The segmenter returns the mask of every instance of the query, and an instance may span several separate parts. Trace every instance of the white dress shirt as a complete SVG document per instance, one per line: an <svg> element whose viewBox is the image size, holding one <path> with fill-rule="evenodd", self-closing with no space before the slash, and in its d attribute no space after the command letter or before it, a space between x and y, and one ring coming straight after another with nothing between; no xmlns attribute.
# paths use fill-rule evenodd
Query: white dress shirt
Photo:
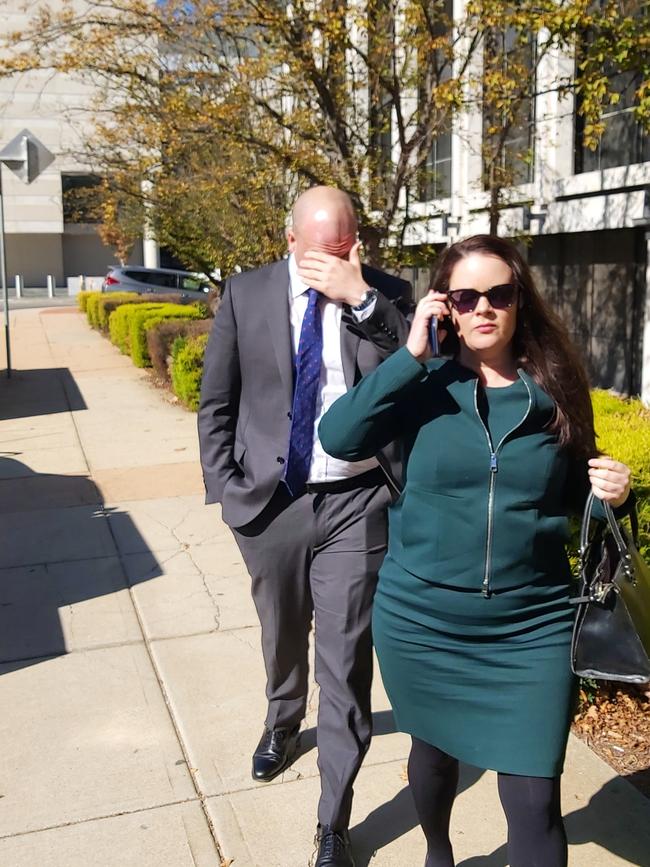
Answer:
<svg viewBox="0 0 650 867"><path fill-rule="evenodd" d="M339 480L363 473L380 465L375 457L357 462L348 462L331 457L322 448L317 432L319 421L335 400L347 391L343 370L341 351L341 328L342 304L331 301L320 294L318 301L322 324L323 349L314 432L314 443L308 481L315 483ZM290 281L289 296L290 319L294 358L297 354L302 323L308 304L308 286L299 278L295 257L291 254L288 261ZM366 318L373 311L371 307L362 313L359 319Z"/></svg>

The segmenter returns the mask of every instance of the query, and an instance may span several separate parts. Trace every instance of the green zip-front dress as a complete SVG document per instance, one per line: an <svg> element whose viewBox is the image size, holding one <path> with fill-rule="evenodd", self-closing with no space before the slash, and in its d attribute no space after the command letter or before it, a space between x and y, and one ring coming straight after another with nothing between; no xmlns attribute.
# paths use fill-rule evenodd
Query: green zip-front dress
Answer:
<svg viewBox="0 0 650 867"><path fill-rule="evenodd" d="M518 382L500 389L483 389L474 373L456 362L436 359L423 366L403 347L332 406L320 424L320 439L327 452L350 461L367 457L395 438L404 442L406 479L402 496L390 509L388 552L380 573L374 606L373 633L382 675L399 728L472 765L513 774L552 777L561 772L576 689L569 658L573 611L568 602L571 577L564 545L568 536L567 512L581 508L588 489L587 462L572 460L547 427L555 408L549 396L521 370Z"/></svg>

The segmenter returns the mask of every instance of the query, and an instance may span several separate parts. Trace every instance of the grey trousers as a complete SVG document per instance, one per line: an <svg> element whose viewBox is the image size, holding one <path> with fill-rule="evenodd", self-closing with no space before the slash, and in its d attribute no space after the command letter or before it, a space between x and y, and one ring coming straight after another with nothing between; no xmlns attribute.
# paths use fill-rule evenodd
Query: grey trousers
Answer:
<svg viewBox="0 0 650 867"><path fill-rule="evenodd" d="M372 676L371 610L378 570L386 553L386 508L390 501L389 489L384 485L335 493L308 493L292 501L281 485L270 504L254 522L233 532L252 579L252 593L262 628L262 647L266 671L268 708L266 724L269 728L294 727L305 717L308 686L308 640L313 614L315 630L315 678L320 688L317 728L318 762L321 779L321 796L318 809L318 822L338 830L348 828L354 782L371 739L370 691Z"/></svg>

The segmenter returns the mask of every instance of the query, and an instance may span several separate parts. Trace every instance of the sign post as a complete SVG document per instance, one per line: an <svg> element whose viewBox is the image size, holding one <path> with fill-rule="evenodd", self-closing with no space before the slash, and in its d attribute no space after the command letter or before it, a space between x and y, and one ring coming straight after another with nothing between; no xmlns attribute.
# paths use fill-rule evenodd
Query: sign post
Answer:
<svg viewBox="0 0 650 867"><path fill-rule="evenodd" d="M2 179L2 164L7 165L24 183L29 184L46 168L51 164L55 157L29 130L25 129L0 151L0 277L4 306L5 332L7 371L7 378L11 378L11 359L9 317L9 304L7 280Z"/></svg>

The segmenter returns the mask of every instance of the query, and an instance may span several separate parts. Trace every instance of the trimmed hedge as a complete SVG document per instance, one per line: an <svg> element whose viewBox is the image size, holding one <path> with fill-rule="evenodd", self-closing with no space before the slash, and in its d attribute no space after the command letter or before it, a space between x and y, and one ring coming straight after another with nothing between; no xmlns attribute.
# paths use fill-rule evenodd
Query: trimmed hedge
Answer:
<svg viewBox="0 0 650 867"><path fill-rule="evenodd" d="M152 327L166 320L173 319L186 319L195 320L205 318L206 312L203 305L190 305L164 304L154 311L146 309L140 310L136 309L130 314L129 341L131 357L135 365L139 367L151 366L151 360L148 353L146 333L147 327Z"/></svg>
<svg viewBox="0 0 650 867"><path fill-rule="evenodd" d="M171 374L173 391L188 408L194 411L198 410L200 394L200 388L203 369L203 358L209 334L203 334L193 338L177 337L172 347L172 361Z"/></svg>
<svg viewBox="0 0 650 867"><path fill-rule="evenodd" d="M81 312L86 313L86 307L89 296L94 295L99 293L92 291L87 290L83 290L78 292L77 297L77 303L78 307Z"/></svg>
<svg viewBox="0 0 650 867"><path fill-rule="evenodd" d="M170 358L173 344L177 337L195 337L201 334L209 333L213 323L212 319L186 320L175 320L164 321L156 324L147 323L145 327L148 353L153 367L157 375L166 383L170 383Z"/></svg>
<svg viewBox="0 0 650 867"><path fill-rule="evenodd" d="M89 325L95 329L99 329L98 310L98 306L103 294L99 292L93 292L88 295L85 306L85 310Z"/></svg>
<svg viewBox="0 0 650 867"><path fill-rule="evenodd" d="M120 306L111 313L109 320L109 334L111 342L124 354L130 354L130 318L133 311L137 310L142 311L146 309L150 311L158 310L164 305L153 303L148 304L136 303L127 303Z"/></svg>
<svg viewBox="0 0 650 867"><path fill-rule="evenodd" d="M153 303L162 304L170 303L175 304L183 303L179 294L151 295L132 293L109 293L102 296L97 305L99 327L104 331L108 331L110 315L120 306L126 303L141 304L149 304Z"/></svg>

